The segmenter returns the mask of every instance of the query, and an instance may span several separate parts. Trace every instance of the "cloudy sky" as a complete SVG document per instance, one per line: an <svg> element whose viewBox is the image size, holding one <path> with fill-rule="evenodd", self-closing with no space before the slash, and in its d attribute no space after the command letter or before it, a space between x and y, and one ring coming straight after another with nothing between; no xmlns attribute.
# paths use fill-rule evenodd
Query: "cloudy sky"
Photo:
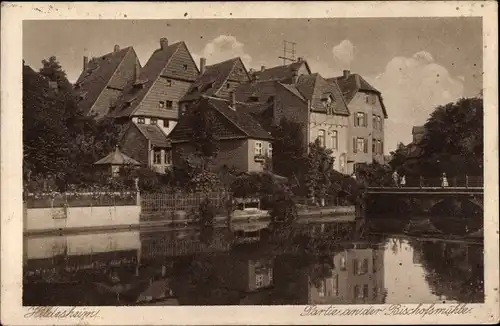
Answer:
<svg viewBox="0 0 500 326"><path fill-rule="evenodd" d="M207 65L237 56L241 57L248 68L259 68L263 65L270 67L283 63L278 57L283 55L283 40L296 42L296 56L304 57L310 64L312 70L326 77L339 76L344 68L360 74L382 92L387 108L389 117L386 123L385 141L387 154L399 142L411 142L411 126L424 123L435 106L478 94L482 87L482 18L332 18L327 19L277 19L163 20L23 21L23 55L25 62L34 68L39 68L43 59L55 54L61 63L71 81L75 81L82 69L83 56L98 56L111 52L115 44L125 47L133 45L143 66L153 51L158 48L160 38L167 37L170 42L185 41L197 63L200 56L207 57Z"/></svg>

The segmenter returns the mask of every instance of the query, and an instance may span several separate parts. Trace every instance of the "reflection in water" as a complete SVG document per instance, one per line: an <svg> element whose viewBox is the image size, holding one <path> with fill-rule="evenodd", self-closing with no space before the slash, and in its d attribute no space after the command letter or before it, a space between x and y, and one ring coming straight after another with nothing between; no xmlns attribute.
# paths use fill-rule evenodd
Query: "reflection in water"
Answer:
<svg viewBox="0 0 500 326"><path fill-rule="evenodd" d="M264 237L253 243L240 242L224 228L202 231L192 226L176 230L168 228L151 231L135 231L44 237L26 237L24 248L24 305L246 305L295 304L363 304L406 303L408 298L402 283L409 282L423 293L421 299L428 302L447 300L462 302L480 302L484 300L482 246L438 240L424 240L359 236L358 228L352 223L315 223L302 226L298 236L291 240L278 237ZM398 275L397 266L408 254L409 249L412 253Z"/></svg>

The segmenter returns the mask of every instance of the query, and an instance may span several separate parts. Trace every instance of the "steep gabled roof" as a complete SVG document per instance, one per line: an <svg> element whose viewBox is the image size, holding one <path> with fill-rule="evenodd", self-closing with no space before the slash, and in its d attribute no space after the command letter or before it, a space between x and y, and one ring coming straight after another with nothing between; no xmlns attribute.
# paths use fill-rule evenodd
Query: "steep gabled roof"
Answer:
<svg viewBox="0 0 500 326"><path fill-rule="evenodd" d="M139 162L131 158L124 154L120 151L118 146L116 146L115 150L103 158L94 163L96 165L142 165Z"/></svg>
<svg viewBox="0 0 500 326"><path fill-rule="evenodd" d="M133 114L137 108L161 74L173 56L181 46L185 46L184 42L178 42L166 47L163 51L161 48L154 51L146 64L141 70L138 80L128 85L124 91L123 95L117 102L114 108L112 108L109 114L110 116L119 117L129 116Z"/></svg>
<svg viewBox="0 0 500 326"><path fill-rule="evenodd" d="M150 141L152 146L165 148L171 146L170 142L167 137L167 136L161 129L158 125L144 124L140 124L134 123L141 133Z"/></svg>
<svg viewBox="0 0 500 326"><path fill-rule="evenodd" d="M310 75L304 75L299 77L297 82L296 87L304 97L311 102L312 111L326 113L328 110L324 107L322 99L326 96L331 96L334 100L333 113L340 115L349 115L349 111L346 103L343 98L340 90L337 84L326 80L317 73Z"/></svg>
<svg viewBox="0 0 500 326"><path fill-rule="evenodd" d="M272 80L262 81L245 83L241 85L237 88L235 92L236 100L239 102L266 102L276 95L276 88L278 81Z"/></svg>
<svg viewBox="0 0 500 326"><path fill-rule="evenodd" d="M236 57L213 65L206 66L204 73L198 77L196 81L192 84L181 101L190 101L198 99L202 96L216 96L221 87L225 84L234 68L235 68L239 62L244 68L244 65L240 58ZM248 74L248 72L244 71Z"/></svg>
<svg viewBox="0 0 500 326"><path fill-rule="evenodd" d="M328 79L330 81L336 81L339 86L346 101L348 104L354 97L358 91L373 93L378 95L385 118L387 118L386 108L381 95L381 92L376 89L366 81L363 77L358 74L349 74L349 76L340 76Z"/></svg>
<svg viewBox="0 0 500 326"><path fill-rule="evenodd" d="M221 139L239 139L243 138L266 139L271 139L270 135L250 113L231 109L228 101L220 99L205 97L196 101L190 111L200 107L207 112L211 112L213 117L217 119L213 132L215 137ZM189 121L189 116L183 116L172 132L170 133L169 138L172 142L184 142L189 141L192 131Z"/></svg>
<svg viewBox="0 0 500 326"><path fill-rule="evenodd" d="M109 53L99 57L93 58L88 62L87 69L81 73L75 84L75 90L77 95L82 99L78 102L78 106L84 114L88 114L90 110L100 95L105 89L121 63L130 51L134 51L132 47L127 47L118 51Z"/></svg>
<svg viewBox="0 0 500 326"><path fill-rule="evenodd" d="M294 70L298 70L304 63L310 75L311 71L307 61L303 60L301 61L297 61L287 65L278 66L255 72L255 76L256 75L260 81L272 80L276 80L288 82L293 76Z"/></svg>

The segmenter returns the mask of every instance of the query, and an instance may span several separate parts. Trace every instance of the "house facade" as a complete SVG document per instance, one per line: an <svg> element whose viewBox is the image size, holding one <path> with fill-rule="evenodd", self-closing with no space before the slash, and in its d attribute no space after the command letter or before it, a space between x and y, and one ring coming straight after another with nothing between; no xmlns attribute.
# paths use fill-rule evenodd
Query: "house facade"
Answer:
<svg viewBox="0 0 500 326"><path fill-rule="evenodd" d="M243 63L239 57L207 66L205 57L200 59L200 74L196 81L190 86L185 95L180 101L181 109L183 111L187 110L189 106L204 96L209 97L231 100L231 95L239 88L241 84L249 82L250 78L246 69Z"/></svg>
<svg viewBox="0 0 500 326"><path fill-rule="evenodd" d="M115 45L113 52L108 53L100 57L93 58L89 61L86 55L83 59L83 67L82 72L74 85L75 91L78 97L78 108L86 115L92 115L101 118L107 115L110 108L123 93L127 85L134 81L140 72L141 66L133 47L128 47L120 50L119 45Z"/></svg>
<svg viewBox="0 0 500 326"><path fill-rule="evenodd" d="M272 156L271 135L248 113L236 110L236 105L232 102L220 99L204 97L190 106L190 113L201 109L208 117L212 124L211 128L219 146L218 154L210 163L210 168L216 170L223 167L234 168L241 172L260 172L265 170L266 156ZM174 165L181 165L184 158L196 159L195 154L195 148L192 143L193 127L190 123L190 114L188 113L180 119L179 123L172 132L169 138L172 144Z"/></svg>
<svg viewBox="0 0 500 326"><path fill-rule="evenodd" d="M130 122L126 128L119 142L121 150L128 156L153 170L158 173L165 174L172 165L172 155L170 142L167 139L163 130L157 125L134 123L136 122Z"/></svg>
<svg viewBox="0 0 500 326"><path fill-rule="evenodd" d="M345 70L343 76L333 78L328 80L338 84L350 111L349 126L349 134L350 144L348 152L348 159L347 170L349 174L355 172L357 164L369 164L373 162L384 164L384 121L387 117L386 109L380 92L371 86L367 81L357 74L351 74L349 70Z"/></svg>
<svg viewBox="0 0 500 326"><path fill-rule="evenodd" d="M147 124L156 125L167 135L174 129L179 117L179 102L191 85L198 77L199 71L185 43L181 41L170 45L165 37L160 42L160 48L154 52L134 82L130 83L120 98L110 111L110 116L126 121L131 121L137 124Z"/></svg>
<svg viewBox="0 0 500 326"><path fill-rule="evenodd" d="M335 82L328 81L318 74L310 74L306 61L300 61L291 70L289 66L269 69L279 71L279 76L275 78L269 75L265 75L266 80L258 79L240 87L236 92L238 101L251 107L259 107L255 104L260 103L262 108L266 108L265 103L272 103L272 113L267 115L264 109L259 113L261 118L271 120L266 125L278 125L283 118L300 123L303 127L304 139L309 143L315 142L317 138L323 146L331 150L334 158L334 169L343 173L347 173L349 111L338 86ZM282 81L278 78L284 77Z"/></svg>

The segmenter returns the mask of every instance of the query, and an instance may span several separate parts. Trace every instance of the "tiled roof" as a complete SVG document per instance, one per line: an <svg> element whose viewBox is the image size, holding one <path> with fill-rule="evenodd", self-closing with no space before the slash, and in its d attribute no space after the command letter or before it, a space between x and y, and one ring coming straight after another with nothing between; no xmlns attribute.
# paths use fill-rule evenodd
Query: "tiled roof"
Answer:
<svg viewBox="0 0 500 326"><path fill-rule="evenodd" d="M276 92L276 88L278 81L270 80L267 81L251 82L243 84L237 88L235 93L236 101L241 102L266 102L270 100L270 98L275 96Z"/></svg>
<svg viewBox="0 0 500 326"><path fill-rule="evenodd" d="M387 116L386 108L381 96L381 92L376 89L366 81L363 77L358 74L349 74L349 77L341 76L328 79L330 81L336 81L339 86L346 101L348 103L352 100L358 91L372 92L378 95L379 97L383 112L385 117Z"/></svg>
<svg viewBox="0 0 500 326"><path fill-rule="evenodd" d="M117 146L114 151L109 154L105 157L101 159L94 163L96 165L142 165L139 162L129 157L121 152Z"/></svg>
<svg viewBox="0 0 500 326"><path fill-rule="evenodd" d="M165 50L159 49L155 50L144 67L141 70L138 81L127 86L123 93L123 95L117 102L116 106L109 113L110 116L119 117L129 116L133 114L139 104L149 91L160 75L161 73L183 42L178 42L168 46Z"/></svg>
<svg viewBox="0 0 500 326"><path fill-rule="evenodd" d="M88 114L91 108L94 104L99 96L106 87L118 67L129 51L133 51L133 47L127 47L116 52L109 53L97 58L92 58L88 63L87 70L82 72L75 84L75 90L77 95L81 96L78 106L83 112L84 114Z"/></svg>
<svg viewBox="0 0 500 326"><path fill-rule="evenodd" d="M349 111L346 103L342 96L341 92L338 86L335 82L329 82L317 73L310 75L304 75L299 77L297 82L296 87L304 97L311 102L312 109L317 112L327 112L327 110L324 106L322 100L326 96L331 95L335 101L334 100L333 113L340 115L349 115Z"/></svg>
<svg viewBox="0 0 500 326"><path fill-rule="evenodd" d="M206 66L205 71L190 87L181 101L190 101L199 99L202 95L209 96L215 96L219 90L225 83L229 76L235 66L241 59L239 57L228 60L212 65Z"/></svg>
<svg viewBox="0 0 500 326"><path fill-rule="evenodd" d="M270 133L265 130L259 123L259 122L254 119L251 114L245 112L232 109L227 101L215 99L209 99L209 103L218 111L223 115L236 126L242 130L249 138L266 139L271 139Z"/></svg>
<svg viewBox="0 0 500 326"><path fill-rule="evenodd" d="M167 138L167 136L161 129L158 125L144 124L139 124L135 123L135 125L141 132L151 143L154 147L161 147L163 148L170 147L170 142Z"/></svg>
<svg viewBox="0 0 500 326"><path fill-rule="evenodd" d="M191 110L201 106L204 110L208 110L212 113L212 117L216 118L214 129L214 136L220 139L254 138L259 139L271 139L270 135L250 113L232 109L228 101L212 98L203 98L195 102ZM169 136L172 142L181 142L188 141L192 131L188 121L188 116L184 116L179 122Z"/></svg>
<svg viewBox="0 0 500 326"><path fill-rule="evenodd" d="M287 65L278 66L255 72L255 76L256 75L260 81L272 80L287 81L293 77L293 71L299 69L301 65L305 63L308 71L311 72L307 61L297 61Z"/></svg>

